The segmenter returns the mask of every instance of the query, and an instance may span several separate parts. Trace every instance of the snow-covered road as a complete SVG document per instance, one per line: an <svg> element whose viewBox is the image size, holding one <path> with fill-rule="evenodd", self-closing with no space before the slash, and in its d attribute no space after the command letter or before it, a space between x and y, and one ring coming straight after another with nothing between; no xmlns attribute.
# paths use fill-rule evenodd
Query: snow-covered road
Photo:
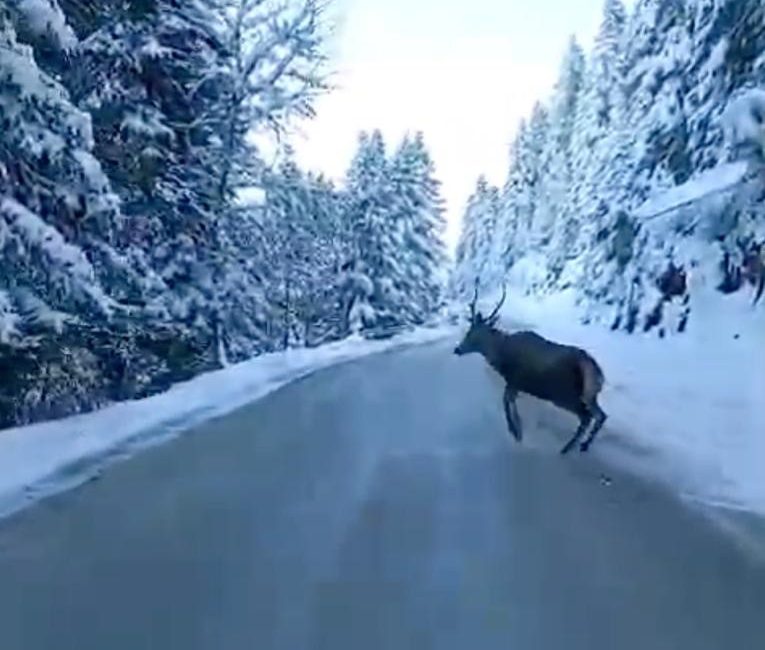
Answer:
<svg viewBox="0 0 765 650"><path fill-rule="evenodd" d="M99 481L51 498L0 523L0 646L5 650L134 650L138 648L334 650L613 648L642 650L752 648L764 637L765 568L663 488L611 469L601 458L620 441L619 433L607 428L591 454L560 457L556 452L574 424L568 416L527 399L519 404L527 428L523 447L510 442L503 425L499 388L479 358L458 359L451 354L452 341L389 352L330 368L295 382L234 413L199 426L197 430L112 468Z"/></svg>

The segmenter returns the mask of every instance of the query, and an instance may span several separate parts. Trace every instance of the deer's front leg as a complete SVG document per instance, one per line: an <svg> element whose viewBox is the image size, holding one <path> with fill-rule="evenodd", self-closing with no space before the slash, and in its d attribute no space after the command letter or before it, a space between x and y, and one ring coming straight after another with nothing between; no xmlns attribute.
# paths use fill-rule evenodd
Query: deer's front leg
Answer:
<svg viewBox="0 0 765 650"><path fill-rule="evenodd" d="M504 409L509 431L518 442L522 442L522 426L518 411L516 402L517 392L507 384L504 391L503 399Z"/></svg>

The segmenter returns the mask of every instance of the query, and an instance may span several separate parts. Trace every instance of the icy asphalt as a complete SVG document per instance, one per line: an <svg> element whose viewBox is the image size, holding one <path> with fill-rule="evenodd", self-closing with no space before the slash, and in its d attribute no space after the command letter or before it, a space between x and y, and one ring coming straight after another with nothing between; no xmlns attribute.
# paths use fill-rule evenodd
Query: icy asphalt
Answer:
<svg viewBox="0 0 765 650"><path fill-rule="evenodd" d="M455 358L446 342L374 356L328 369L286 387L241 410L107 471L100 480L53 498L0 524L0 649L5 650L388 650L544 650L553 649L728 650L761 648L765 634L765 567L662 488L611 468L601 460L597 443L592 454L561 458L557 452L575 424L570 417L531 400L519 401L526 434L522 447L509 440L503 421L499 386L478 358ZM606 427L600 444L606 449L615 434Z"/></svg>

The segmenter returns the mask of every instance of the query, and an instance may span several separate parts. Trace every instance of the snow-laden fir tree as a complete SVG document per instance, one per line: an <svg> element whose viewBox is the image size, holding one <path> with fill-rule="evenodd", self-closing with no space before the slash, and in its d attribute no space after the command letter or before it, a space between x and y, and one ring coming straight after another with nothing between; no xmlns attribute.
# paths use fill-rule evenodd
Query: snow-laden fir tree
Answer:
<svg viewBox="0 0 765 650"><path fill-rule="evenodd" d="M105 365L120 364L122 337L107 335L109 328L120 327L124 335L125 321L136 317L158 283L150 274L141 274L118 249L125 230L116 198L98 160L93 154L93 135L89 116L75 107L63 86L38 67L32 48L19 42L10 19L20 20L20 16L2 10L0 40L0 125L4 131L0 144L0 296L2 319L0 364L4 367L0 416L0 423L76 410L111 397L121 379L99 371Z"/></svg>
<svg viewBox="0 0 765 650"><path fill-rule="evenodd" d="M307 173L308 196L312 217L310 223L313 233L312 257L310 261L312 272L305 296L302 338L306 345L312 346L341 338L347 333L344 329L344 310L343 289L346 278L343 267L349 257L350 243L343 218L343 195L333 184L321 175Z"/></svg>
<svg viewBox="0 0 765 650"><path fill-rule="evenodd" d="M81 106L93 115L96 147L95 151L119 195L129 227L129 245L144 255L144 263L157 271L167 286L164 303L165 318L184 323L190 332L212 330L215 297L219 288L213 279L220 246L214 202L216 187L205 160L210 134L200 115L205 115L216 90L203 82L225 54L215 13L203 2L181 3L159 0L152 2L109 2L104 7L104 14L92 32L83 35L67 80Z"/></svg>
<svg viewBox="0 0 765 650"><path fill-rule="evenodd" d="M457 295L463 297L471 294L477 282L480 287L490 286L488 276L491 272L489 258L493 243L493 230L497 221L500 202L497 188L489 184L485 176L480 176L474 191L469 199L463 216L460 236L456 250L456 269L452 284Z"/></svg>
<svg viewBox="0 0 765 650"><path fill-rule="evenodd" d="M347 175L346 189L349 194L346 216L353 241L353 259L348 262L353 274L349 276L348 293L348 317L354 328L361 326L373 326L384 327L396 322L396 310L401 308L403 299L396 285L396 281L403 273L397 253L401 243L401 234L392 209L394 193L385 145L381 131L375 130L371 134L363 133L359 136L358 148Z"/></svg>
<svg viewBox="0 0 765 650"><path fill-rule="evenodd" d="M564 56L559 77L550 102L549 113L549 124L542 162L545 172L541 179L542 189L535 222L539 244L547 254L550 282L557 281L570 254L569 248L578 231L576 220L579 216L572 211L567 199L574 175L573 156L573 140L577 110L580 99L584 65L584 53L576 40L572 39Z"/></svg>
<svg viewBox="0 0 765 650"><path fill-rule="evenodd" d="M688 75L692 84L688 99L691 155L696 169L707 169L725 160L726 148L721 119L730 100L739 89L749 86L761 86L765 81L765 6L758 0L699 0L689 3L685 13L692 27L692 48L689 59Z"/></svg>
<svg viewBox="0 0 765 650"><path fill-rule="evenodd" d="M521 243L522 230L520 209L523 202L523 196L530 184L527 178L527 170L525 166L528 161L526 145L528 137L526 120L522 120L519 125L518 130L510 146L509 168L506 180L499 197L498 215L494 248L492 256L496 266L495 271L501 279L505 277L508 271L516 262Z"/></svg>
<svg viewBox="0 0 765 650"><path fill-rule="evenodd" d="M507 191L503 199L503 213L512 225L513 241L507 242L506 253L514 259L533 251L538 251L541 244L538 206L542 202L543 192L542 178L545 167L545 147L548 140L549 126L549 115L545 106L538 102L534 107L526 129L522 123L511 152L511 173L508 177Z"/></svg>
<svg viewBox="0 0 765 650"><path fill-rule="evenodd" d="M571 144L571 156L572 176L568 195L569 212L578 222L575 227L575 234L567 238L570 243L572 257L576 257L592 244L593 238L600 228L598 222L604 212L604 206L600 204L601 195L610 189L603 176L610 166L613 153L614 140L624 119L624 79L625 63L623 59L627 17L625 8L620 0L608 0L604 5L602 21L589 57L577 106Z"/></svg>
<svg viewBox="0 0 765 650"><path fill-rule="evenodd" d="M434 175L435 170L422 133L418 132L412 137L405 137L391 161L391 173L394 189L394 226L398 231L398 239L401 243L397 255L400 259L401 275L394 280L396 290L402 294L399 299L399 321L416 324L422 323L437 310L441 302L444 279L442 275L446 260L443 239L445 229L444 208L440 193L440 184Z"/></svg>

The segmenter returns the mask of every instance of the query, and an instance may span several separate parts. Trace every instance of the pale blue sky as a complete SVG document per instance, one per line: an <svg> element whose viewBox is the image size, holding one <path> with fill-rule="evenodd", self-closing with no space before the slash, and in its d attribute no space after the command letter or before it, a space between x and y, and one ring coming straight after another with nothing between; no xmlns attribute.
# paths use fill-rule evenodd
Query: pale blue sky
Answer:
<svg viewBox="0 0 765 650"><path fill-rule="evenodd" d="M308 168L321 170L333 178L341 179L355 149L357 132L380 127L392 149L406 131L422 130L432 153L447 202L449 226L447 241L453 246L458 233L462 210L479 174L485 173L492 183L502 184L506 170L509 141L521 117L529 112L535 100L549 94L569 37L573 32L588 49L600 21L603 0L336 0L332 12L340 20L330 46L337 90L319 100L317 119L301 127L303 135L294 142L300 162Z"/></svg>

